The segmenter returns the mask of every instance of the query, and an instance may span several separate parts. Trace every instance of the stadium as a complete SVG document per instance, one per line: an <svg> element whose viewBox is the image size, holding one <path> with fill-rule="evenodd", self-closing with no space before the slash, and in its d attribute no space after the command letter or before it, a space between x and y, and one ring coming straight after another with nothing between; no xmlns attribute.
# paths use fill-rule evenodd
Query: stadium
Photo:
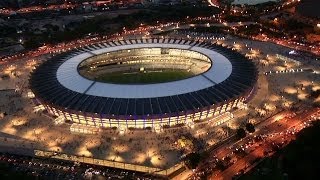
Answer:
<svg viewBox="0 0 320 180"><path fill-rule="evenodd" d="M91 45L54 56L40 65L30 75L30 88L35 96L34 102L44 107L49 114L62 119L91 127L120 128L152 128L156 129L175 126L183 124L187 125L207 120L231 110L245 103L253 93L257 79L257 70L253 62L241 54L231 49L217 44L183 39L161 38L148 38L144 39L113 40Z"/></svg>

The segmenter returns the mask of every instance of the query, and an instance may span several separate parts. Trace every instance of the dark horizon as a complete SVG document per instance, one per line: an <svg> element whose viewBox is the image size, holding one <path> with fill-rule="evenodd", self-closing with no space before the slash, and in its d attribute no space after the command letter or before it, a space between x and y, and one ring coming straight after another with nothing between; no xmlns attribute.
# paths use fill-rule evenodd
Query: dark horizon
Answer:
<svg viewBox="0 0 320 180"><path fill-rule="evenodd" d="M297 7L297 12L305 16L310 17L316 18L320 18L320 10L319 12L320 5L320 1L318 0L301 0L301 2Z"/></svg>

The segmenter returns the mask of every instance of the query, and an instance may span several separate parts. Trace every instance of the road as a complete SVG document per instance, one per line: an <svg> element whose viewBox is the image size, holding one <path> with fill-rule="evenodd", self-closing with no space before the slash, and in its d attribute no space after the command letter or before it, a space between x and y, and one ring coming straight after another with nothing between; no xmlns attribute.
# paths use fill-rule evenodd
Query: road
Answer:
<svg viewBox="0 0 320 180"><path fill-rule="evenodd" d="M131 0L129 1L123 1L119 2L111 1L95 1L89 5L88 3L73 3L69 2L69 3L66 2L62 4L41 5L32 6L20 8L19 9L1 8L0 11L0 15L3 15L8 16L14 14L22 14L39 12L50 11L51 11L72 10L86 6L91 7L92 4L95 8L99 7L103 8L104 6L106 10L110 10L108 6L115 5L126 7L131 5L135 5L136 3L140 3L143 1L141 0Z"/></svg>
<svg viewBox="0 0 320 180"><path fill-rule="evenodd" d="M320 108L313 108L307 109L302 111L297 115L289 111L283 111L269 118L258 125L255 132L241 140L237 141L235 138L228 141L211 152L209 156L196 170L188 179L199 179L198 177L204 174L211 174L209 179L230 179L239 172L248 170L253 167L252 164L260 158L271 155L273 153L272 149L279 144L283 146L295 138L294 134L305 127L304 123L308 121L312 115L320 112ZM216 167L218 161L223 162L226 158L230 159L227 164L225 169L221 171L222 170ZM260 141L256 141L254 137L262 137Z"/></svg>
<svg viewBox="0 0 320 180"><path fill-rule="evenodd" d="M245 142L249 141L252 137L252 136L257 135L261 134L260 129L271 125L275 123L279 117L284 117L291 113L288 111L283 111L265 120L260 124L256 127L256 132L252 134L251 135L251 136L248 136L241 140L235 142L233 141L225 144L214 151L213 150L213 155L217 157L218 159L222 159L222 158L227 156L228 154L232 153L232 149L229 148L239 146Z"/></svg>
<svg viewBox="0 0 320 180"><path fill-rule="evenodd" d="M35 58L45 54L59 53L62 52L76 48L80 48L86 45L92 44L105 41L123 37L123 36L133 34L139 34L144 33L151 32L154 34L161 32L170 31L176 29L189 29L190 27L199 26L205 27L212 26L236 26L254 24L254 22L244 22L242 23L227 23L219 24L221 23L203 24L187 24L179 26L179 24L177 27L177 23L167 23L171 25L157 26L146 27L142 28L140 27L134 30L128 31L126 31L120 34L115 34L108 37L89 37L72 41L71 42L63 43L54 46L50 45L45 45L35 50L24 53L20 53L9 57L0 58L0 65L6 64L13 61L27 59ZM159 30L160 27L163 30Z"/></svg>
<svg viewBox="0 0 320 180"><path fill-rule="evenodd" d="M40 47L36 50L18 54L14 55L8 57L0 58L0 65L5 64L9 62L17 60L35 58L42 55L52 53L57 53L76 48L82 47L86 45L100 42L117 38L123 38L124 36L137 34L138 35L149 34L153 34L155 35L159 33L180 29L188 29L194 27L209 27L214 26L219 27L228 26L230 27L245 26L253 24L256 24L256 22L242 22L228 23L224 22L224 23L189 24L169 23L163 25L140 27L133 30L127 31L120 33L115 34L108 37L89 37L72 41L67 43L61 43L55 46L49 45L45 45ZM283 41L272 39L267 39L255 38L254 40L264 41L268 41L284 46L304 51L312 52L312 53L320 55L320 47L316 46L311 49L308 47L301 46L294 44L294 45L289 41Z"/></svg>
<svg viewBox="0 0 320 180"><path fill-rule="evenodd" d="M246 150L251 152L242 158L238 159L235 164L232 165L223 171L213 175L210 179L230 179L240 171L244 170L250 166L257 158L262 158L266 156L265 152L271 152L266 155L268 156L272 155L275 151L272 151L272 146L276 144L280 144L284 145L284 142L288 143L295 138L294 134L304 128L303 123L307 121L311 116L319 111L319 109L309 109L294 117L290 118L284 118L280 120L274 122L262 129L256 133L261 135L266 134L270 135L260 146L256 147L254 146L258 144L252 146L253 148ZM227 154L232 153L230 149L222 154Z"/></svg>
<svg viewBox="0 0 320 180"><path fill-rule="evenodd" d="M230 27L247 26L259 23L247 21L249 22L237 22L229 23L225 22L221 23L217 23L197 24L177 24L170 26L166 26L168 27L154 29L153 31L149 31L154 34L161 33L168 31L176 30L180 29L189 29L195 27L214 27L212 26L218 27L222 27L226 26ZM320 55L320 46L305 45L300 43L301 44L292 41L290 40L286 40L273 38L269 38L266 36L257 36L255 37L248 37L254 40L255 40L267 42L270 42L283 46L297 50L308 52L318 55Z"/></svg>

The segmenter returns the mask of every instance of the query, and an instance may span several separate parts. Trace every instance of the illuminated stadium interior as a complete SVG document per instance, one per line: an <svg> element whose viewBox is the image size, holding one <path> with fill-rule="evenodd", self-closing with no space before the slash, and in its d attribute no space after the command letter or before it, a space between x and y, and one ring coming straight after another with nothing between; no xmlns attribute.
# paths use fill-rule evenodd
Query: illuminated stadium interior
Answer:
<svg viewBox="0 0 320 180"><path fill-rule="evenodd" d="M157 83L179 80L187 78L204 73L211 67L211 60L205 55L195 51L170 48L138 48L134 49L129 49L110 52L96 56L91 57L83 61L78 68L80 74L88 79L110 83L138 84Z"/></svg>
<svg viewBox="0 0 320 180"><path fill-rule="evenodd" d="M34 104L43 106L48 113L59 119L67 120L73 123L94 127L127 129L128 128L152 128L157 131L164 127L170 127L182 124L191 125L195 122L206 121L230 111L237 107L241 107L254 93L257 76L257 70L253 62L249 60L243 55L231 49L215 44L190 40L174 39L151 38L149 39L137 39L109 41L102 43L90 45L57 55L37 67L32 73L30 79L30 88L35 95ZM177 72L190 72L190 74L178 77L181 79L162 78L156 81L123 81L124 72L132 72L146 74L152 71L170 71ZM108 81L99 78L108 77L111 73L119 75L123 79L108 79ZM214 120L216 125L223 124L223 120Z"/></svg>

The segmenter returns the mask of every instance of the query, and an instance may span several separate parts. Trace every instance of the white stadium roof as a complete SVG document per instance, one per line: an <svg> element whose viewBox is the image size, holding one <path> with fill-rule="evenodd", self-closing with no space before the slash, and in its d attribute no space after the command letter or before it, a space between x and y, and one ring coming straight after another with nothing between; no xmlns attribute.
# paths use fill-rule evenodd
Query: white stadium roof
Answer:
<svg viewBox="0 0 320 180"><path fill-rule="evenodd" d="M57 70L57 78L60 84L70 90L88 95L117 98L145 98L162 97L183 94L189 93L210 87L214 85L222 82L228 78L232 71L232 64L225 56L212 50L191 45L179 44L155 43L148 43L144 44L134 44L122 45L98 49L99 50L87 50L89 51L77 55L65 61ZM78 65L84 60L93 56L114 51L138 48L157 48L155 47L183 49L195 51L206 55L212 62L211 68L206 72L202 74L186 79L170 82L151 84L146 84L138 85L102 83L87 79L81 76L78 71Z"/></svg>

